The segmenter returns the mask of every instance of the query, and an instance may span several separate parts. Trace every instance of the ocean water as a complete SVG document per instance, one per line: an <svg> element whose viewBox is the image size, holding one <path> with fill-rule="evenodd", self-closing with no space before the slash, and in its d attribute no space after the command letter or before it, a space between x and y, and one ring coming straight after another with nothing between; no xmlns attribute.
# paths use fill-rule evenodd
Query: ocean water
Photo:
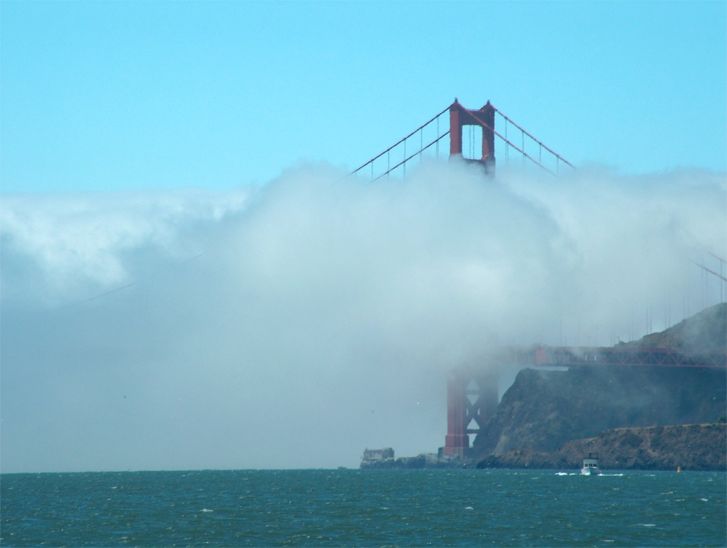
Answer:
<svg viewBox="0 0 727 548"><path fill-rule="evenodd" d="M644 546L724 546L727 542L726 508L727 476L724 472L658 472L626 471L604 476L557 475L555 471L477 470L413 470L409 471L308 470L300 471L210 471L40 474L7 474L0 476L1 544L5 546L43 545L94 546L135 545L327 545L447 545L542 546L556 545L613 546L633 545Z"/></svg>

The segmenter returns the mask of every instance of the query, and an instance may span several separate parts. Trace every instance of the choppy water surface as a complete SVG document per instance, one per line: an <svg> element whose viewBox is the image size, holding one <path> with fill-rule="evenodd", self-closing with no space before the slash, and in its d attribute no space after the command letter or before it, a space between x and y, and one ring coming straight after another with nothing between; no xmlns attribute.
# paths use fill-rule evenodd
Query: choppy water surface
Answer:
<svg viewBox="0 0 727 548"><path fill-rule="evenodd" d="M641 545L725 545L727 539L725 509L726 473L625 472L621 475L590 477L557 474L553 471L475 470L390 471L308 470L304 471L223 471L51 474L14 474L1 476L1 544L6 545L64 544L69 545L269 545L273 544L348 545L416 544L537 545L579 544L600 546Z"/></svg>

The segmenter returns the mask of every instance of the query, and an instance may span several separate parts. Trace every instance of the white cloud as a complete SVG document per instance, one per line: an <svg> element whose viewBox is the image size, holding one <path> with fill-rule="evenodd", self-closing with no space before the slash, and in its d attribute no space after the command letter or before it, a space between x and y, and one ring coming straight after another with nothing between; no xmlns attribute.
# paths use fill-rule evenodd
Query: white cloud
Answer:
<svg viewBox="0 0 727 548"><path fill-rule="evenodd" d="M197 191L179 191L164 193L132 193L39 195L4 195L0 207L0 233L6 265L4 276L6 296L21 293L25 298L73 299L129 283L133 260L127 256L148 248L164 256L179 259L194 253L198 242L191 230L195 225L214 223L243 208L250 192L239 191L222 194ZM13 261L28 261L30 265L23 269L22 276L13 277Z"/></svg>

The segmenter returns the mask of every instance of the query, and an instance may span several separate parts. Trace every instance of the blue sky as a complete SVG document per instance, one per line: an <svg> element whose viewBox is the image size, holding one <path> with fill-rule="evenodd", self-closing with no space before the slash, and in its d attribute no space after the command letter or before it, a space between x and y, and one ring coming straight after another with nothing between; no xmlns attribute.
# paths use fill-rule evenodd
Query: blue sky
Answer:
<svg viewBox="0 0 727 548"><path fill-rule="evenodd" d="M727 4L723 2L561 2L539 3L374 2L286 3L224 2L2 2L1 9L2 63L0 80L2 110L0 176L5 191L59 191L199 187L223 188L268 180L300 162L324 162L350 169L391 143L458 97L465 106L480 107L487 99L576 164L600 163L634 174L686 166L725 171L727 143Z"/></svg>

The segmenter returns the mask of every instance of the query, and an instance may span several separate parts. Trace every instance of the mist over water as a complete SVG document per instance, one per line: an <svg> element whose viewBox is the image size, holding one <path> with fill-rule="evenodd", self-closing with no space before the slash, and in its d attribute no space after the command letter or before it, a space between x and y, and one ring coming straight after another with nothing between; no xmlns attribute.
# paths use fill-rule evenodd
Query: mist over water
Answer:
<svg viewBox="0 0 727 548"><path fill-rule="evenodd" d="M220 192L190 191L125 194L5 195L0 203L0 241L2 249L2 471L354 466L364 447L394 446L401 455L433 450L444 441L445 376L450 367L479 361L493 346L537 343L580 345L610 344L658 330L725 298L725 284L693 264L697 261L720 273L727 250L727 178L722 174L688 170L647 176L624 176L600 169L583 169L561 178L501 169L493 180L477 168L454 162L425 164L405 179L369 183L323 165L293 169L267 185Z"/></svg>

